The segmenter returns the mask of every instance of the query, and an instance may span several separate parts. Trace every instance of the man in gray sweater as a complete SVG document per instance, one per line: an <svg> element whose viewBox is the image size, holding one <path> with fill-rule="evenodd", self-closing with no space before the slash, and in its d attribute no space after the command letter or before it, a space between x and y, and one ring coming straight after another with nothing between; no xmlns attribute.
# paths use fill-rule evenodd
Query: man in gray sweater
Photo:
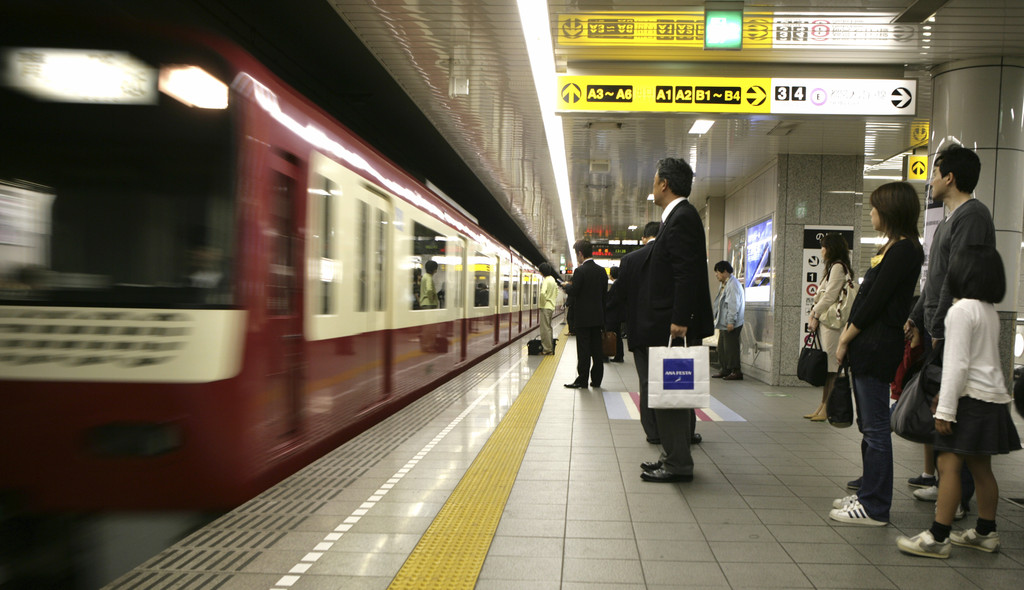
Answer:
<svg viewBox="0 0 1024 590"><path fill-rule="evenodd" d="M919 298L905 326L905 335L909 339L920 334L928 349L940 346L945 335L945 317L953 302L946 276L950 260L966 246L977 245L996 246L995 229L990 212L984 204L971 196L977 184L980 173L980 160L974 151L955 144L937 154L930 181L932 201L941 203L946 211L946 215L936 228L929 251L926 280ZM920 477L911 478L908 483L922 489L914 490L914 498L926 501L936 501L938 494L937 482L934 476L934 459L931 445L925 445L925 470ZM974 492L974 482L968 470L964 469L961 475L962 488L961 507L956 513L959 518L966 512Z"/></svg>

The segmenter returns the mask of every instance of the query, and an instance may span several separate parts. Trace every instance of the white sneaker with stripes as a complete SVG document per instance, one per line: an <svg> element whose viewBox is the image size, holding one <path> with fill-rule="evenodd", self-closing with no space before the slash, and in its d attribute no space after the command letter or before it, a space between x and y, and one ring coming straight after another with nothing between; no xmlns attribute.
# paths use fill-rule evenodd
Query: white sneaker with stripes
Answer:
<svg viewBox="0 0 1024 590"><path fill-rule="evenodd" d="M829 515L831 519L841 522L866 526L885 526L889 523L871 518L858 500L855 500L841 508L837 508L830 511Z"/></svg>
<svg viewBox="0 0 1024 590"><path fill-rule="evenodd" d="M981 535L977 533L976 529L972 528L964 531L954 531L950 533L950 539L952 543L956 545L975 549L986 552L993 552L998 551L1000 544L998 533L994 531L986 535Z"/></svg>
<svg viewBox="0 0 1024 590"><path fill-rule="evenodd" d="M832 505L834 509L841 509L846 506L858 500L858 496L855 494L833 500Z"/></svg>

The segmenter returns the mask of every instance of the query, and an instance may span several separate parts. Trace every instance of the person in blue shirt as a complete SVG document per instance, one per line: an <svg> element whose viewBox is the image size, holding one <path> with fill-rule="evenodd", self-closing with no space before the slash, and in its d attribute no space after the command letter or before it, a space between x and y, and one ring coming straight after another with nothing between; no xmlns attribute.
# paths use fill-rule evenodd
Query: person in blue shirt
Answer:
<svg viewBox="0 0 1024 590"><path fill-rule="evenodd" d="M721 285L713 306L715 311L715 327L719 332L717 349L721 372L711 377L727 380L743 380L740 362L740 336L744 321L745 296L741 283L733 275L734 269L728 261L722 260L715 264L714 269L715 275Z"/></svg>

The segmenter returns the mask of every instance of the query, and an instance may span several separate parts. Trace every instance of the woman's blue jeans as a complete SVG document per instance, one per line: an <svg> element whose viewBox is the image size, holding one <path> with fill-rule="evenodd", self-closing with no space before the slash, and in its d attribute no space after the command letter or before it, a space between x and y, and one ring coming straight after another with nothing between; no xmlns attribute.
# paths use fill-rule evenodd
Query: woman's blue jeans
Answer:
<svg viewBox="0 0 1024 590"><path fill-rule="evenodd" d="M857 405L857 421L858 427L863 436L861 445L863 470L862 483L857 493L858 499L870 517L876 520L889 522L892 499L893 479L893 457L889 413L889 403L890 391L889 384L868 375L861 376L853 374L854 397Z"/></svg>

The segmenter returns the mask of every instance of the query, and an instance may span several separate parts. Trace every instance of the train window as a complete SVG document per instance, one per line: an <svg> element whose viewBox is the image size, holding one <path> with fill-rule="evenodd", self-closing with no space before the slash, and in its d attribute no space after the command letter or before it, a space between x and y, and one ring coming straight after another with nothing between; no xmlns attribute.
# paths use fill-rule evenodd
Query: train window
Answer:
<svg viewBox="0 0 1024 590"><path fill-rule="evenodd" d="M510 279L507 266L503 260L502 269L502 296L501 305L505 307L509 306L510 296Z"/></svg>
<svg viewBox="0 0 1024 590"><path fill-rule="evenodd" d="M377 244L375 256L375 272L377 279L377 288L376 311L383 311L385 308L385 295L387 287L387 278L384 267L385 266L388 222L387 216L383 210L377 210Z"/></svg>
<svg viewBox="0 0 1024 590"><path fill-rule="evenodd" d="M270 274L268 282L267 307L268 314L274 316L292 315L294 307L293 299L295 274L291 235L294 225L292 215L292 196L294 185L294 179L275 171L271 186L270 253Z"/></svg>
<svg viewBox="0 0 1024 590"><path fill-rule="evenodd" d="M320 313L326 315L335 313L334 296L333 289L337 264L333 254L334 240L334 228L332 203L334 196L340 194L339 187L333 182L325 178L323 184L323 190L318 192L320 204L321 221L320 226L320 266L321 302Z"/></svg>
<svg viewBox="0 0 1024 590"><path fill-rule="evenodd" d="M448 287L445 291L450 294L453 298L452 302L455 309L462 309L464 304L464 261L463 257L464 253L464 243L462 239L456 239L449 242L448 247L448 260L450 260L449 268L453 271L448 274Z"/></svg>
<svg viewBox="0 0 1024 590"><path fill-rule="evenodd" d="M414 221L413 263L412 268L413 293L412 310L438 309L445 309L447 258L447 238L434 230Z"/></svg>
<svg viewBox="0 0 1024 590"><path fill-rule="evenodd" d="M514 269L512 277L512 282L511 305L514 307L518 305L519 299L519 289L520 281L518 271Z"/></svg>
<svg viewBox="0 0 1024 590"><path fill-rule="evenodd" d="M493 264L492 259L477 251L474 255L472 261L473 276L475 285L474 290L474 307L490 307L490 299L491 271Z"/></svg>
<svg viewBox="0 0 1024 590"><path fill-rule="evenodd" d="M358 211L356 225L356 260L358 276L356 282L356 311L361 312L367 311L369 286L368 281L368 236L370 224L370 209L366 202L358 201Z"/></svg>

